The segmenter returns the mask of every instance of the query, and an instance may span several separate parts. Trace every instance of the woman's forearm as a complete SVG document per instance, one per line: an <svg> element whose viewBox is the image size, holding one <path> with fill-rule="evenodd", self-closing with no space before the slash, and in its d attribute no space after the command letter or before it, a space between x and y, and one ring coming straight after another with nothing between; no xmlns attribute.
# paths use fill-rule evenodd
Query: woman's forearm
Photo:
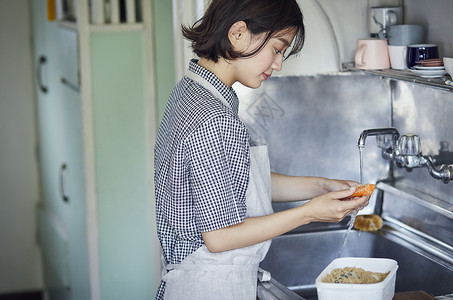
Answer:
<svg viewBox="0 0 453 300"><path fill-rule="evenodd" d="M338 222L348 215L351 211L356 209L368 201L367 197L357 198L347 201L340 200L351 195L355 189L346 189L321 195L304 204L294 208L279 212L263 216L246 218L244 222L238 224L213 231L201 233L206 246L212 252L218 252L245 247L259 243L268 240L285 233L297 227L314 221L327 222Z"/></svg>
<svg viewBox="0 0 453 300"><path fill-rule="evenodd" d="M304 200L308 200L326 193L328 192L344 190L349 188L358 184L356 181L331 179L320 177L296 176L291 176L275 173L271 173L272 202L286 202Z"/></svg>
<svg viewBox="0 0 453 300"><path fill-rule="evenodd" d="M315 197L325 193L328 191L325 187L325 182L327 179L319 177L306 177L292 176L284 175L276 173L271 173L271 181L272 197L272 201L277 202L283 202L304 200L308 200Z"/></svg>
<svg viewBox="0 0 453 300"><path fill-rule="evenodd" d="M295 208L268 215L257 217L249 217L243 222L232 226L209 232L202 233L203 239L208 249L212 252L218 252L240 248L249 246L263 242L273 238L311 221L299 208Z"/></svg>

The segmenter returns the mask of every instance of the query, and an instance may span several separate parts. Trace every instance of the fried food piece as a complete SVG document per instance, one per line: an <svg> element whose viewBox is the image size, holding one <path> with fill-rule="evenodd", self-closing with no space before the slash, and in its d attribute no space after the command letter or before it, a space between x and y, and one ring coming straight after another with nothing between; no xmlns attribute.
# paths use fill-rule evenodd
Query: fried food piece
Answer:
<svg viewBox="0 0 453 300"><path fill-rule="evenodd" d="M381 217L377 215L373 214L369 215L358 215L355 220L353 225L355 229L362 231L376 231L380 229L383 225L383 221Z"/></svg>
<svg viewBox="0 0 453 300"><path fill-rule="evenodd" d="M373 184L361 184L356 186L356 191L355 189L354 193L350 196L343 199L348 199L356 197L371 196L375 189L375 185Z"/></svg>

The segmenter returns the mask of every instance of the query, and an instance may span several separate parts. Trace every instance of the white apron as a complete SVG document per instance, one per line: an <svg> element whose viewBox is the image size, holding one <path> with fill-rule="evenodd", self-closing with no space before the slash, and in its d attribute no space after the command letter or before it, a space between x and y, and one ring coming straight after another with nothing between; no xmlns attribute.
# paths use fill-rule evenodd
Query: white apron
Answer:
<svg viewBox="0 0 453 300"><path fill-rule="evenodd" d="M164 265L163 275L162 279L166 282L165 299L174 300L184 299L189 300L213 300L246 300L257 299L257 280L259 264L264 258L270 246L271 240L248 247L217 253L211 253L204 245L188 256L180 264ZM267 146L250 147L250 171L248 188L246 193L247 217L261 216L273 213L271 202L270 179L270 169L267 150ZM229 108L228 103L214 87L201 77L189 70L188 77L198 82L210 91ZM265 276L269 281L270 275L265 271Z"/></svg>

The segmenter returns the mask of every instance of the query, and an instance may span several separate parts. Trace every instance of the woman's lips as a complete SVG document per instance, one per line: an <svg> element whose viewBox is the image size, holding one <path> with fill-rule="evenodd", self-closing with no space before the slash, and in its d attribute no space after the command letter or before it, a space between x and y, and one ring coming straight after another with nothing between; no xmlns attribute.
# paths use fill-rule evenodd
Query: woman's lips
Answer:
<svg viewBox="0 0 453 300"><path fill-rule="evenodd" d="M272 76L270 74L262 73L262 75L264 79L265 80L266 80L270 77Z"/></svg>

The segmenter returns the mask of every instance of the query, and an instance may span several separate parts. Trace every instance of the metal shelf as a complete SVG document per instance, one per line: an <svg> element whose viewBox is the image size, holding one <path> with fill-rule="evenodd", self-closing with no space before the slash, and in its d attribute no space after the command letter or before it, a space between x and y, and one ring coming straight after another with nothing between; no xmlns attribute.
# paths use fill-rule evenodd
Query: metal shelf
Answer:
<svg viewBox="0 0 453 300"><path fill-rule="evenodd" d="M429 86L448 90L453 92L453 86L445 83L448 80L453 80L448 74L441 77L435 78L426 78L415 75L408 70L397 70L393 69L377 70L367 70L357 69L350 66L346 66L346 71L358 71L380 76L386 78L397 80L401 80Z"/></svg>

